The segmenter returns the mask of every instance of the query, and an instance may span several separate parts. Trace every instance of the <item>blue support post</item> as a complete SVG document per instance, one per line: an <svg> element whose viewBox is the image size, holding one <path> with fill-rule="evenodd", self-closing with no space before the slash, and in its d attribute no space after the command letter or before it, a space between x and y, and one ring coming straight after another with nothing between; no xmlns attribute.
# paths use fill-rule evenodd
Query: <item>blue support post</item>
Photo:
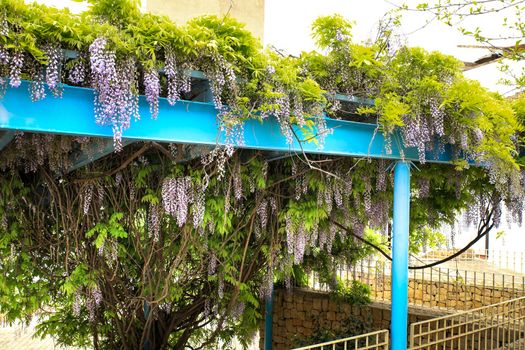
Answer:
<svg viewBox="0 0 525 350"><path fill-rule="evenodd" d="M266 299L265 306L265 320L264 343L264 350L272 350L272 341L273 319L273 301L274 293L273 288L270 296Z"/></svg>
<svg viewBox="0 0 525 350"><path fill-rule="evenodd" d="M1 150L11 142L14 138L14 132L12 131L4 131L0 130L0 150Z"/></svg>
<svg viewBox="0 0 525 350"><path fill-rule="evenodd" d="M144 304L143 308L144 310L144 315L147 323L147 319L149 318L150 309L150 306L149 302L145 301ZM144 345L144 350L150 350L150 344L148 339L146 339Z"/></svg>
<svg viewBox="0 0 525 350"><path fill-rule="evenodd" d="M410 202L410 166L408 162L404 161L398 161L395 166L394 171L394 188L392 253L393 257L391 278L392 294L391 329L391 350L407 350L407 344L408 295L408 254L409 232Z"/></svg>

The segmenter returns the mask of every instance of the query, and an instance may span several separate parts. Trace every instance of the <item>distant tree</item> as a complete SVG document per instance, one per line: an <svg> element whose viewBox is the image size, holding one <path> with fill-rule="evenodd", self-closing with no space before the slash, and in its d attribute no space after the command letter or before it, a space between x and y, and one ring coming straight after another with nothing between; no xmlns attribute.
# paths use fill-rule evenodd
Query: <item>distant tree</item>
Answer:
<svg viewBox="0 0 525 350"><path fill-rule="evenodd" d="M492 51L494 55L482 59L480 63L505 59L516 61L523 60L525 56L525 20L524 22L525 0L484 0L480 1L468 0L432 0L428 1L403 2L399 1L391 2L398 8L393 12L397 13L405 11L426 13L430 15L425 25L436 20L456 28L464 35L474 38L481 45L473 47L487 48ZM501 68L507 75L506 83L513 85L518 89L525 87L525 70L516 72L506 63L502 63Z"/></svg>

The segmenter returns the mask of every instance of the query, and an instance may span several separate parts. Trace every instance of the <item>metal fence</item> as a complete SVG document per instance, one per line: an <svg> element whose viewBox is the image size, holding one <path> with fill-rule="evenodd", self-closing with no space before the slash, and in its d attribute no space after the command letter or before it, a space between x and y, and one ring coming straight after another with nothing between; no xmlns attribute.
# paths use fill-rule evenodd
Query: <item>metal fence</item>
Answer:
<svg viewBox="0 0 525 350"><path fill-rule="evenodd" d="M506 269L511 270L515 272L521 273L525 273L525 253L522 251L507 251L491 250L486 253L488 256L487 261L493 265L497 267Z"/></svg>
<svg viewBox="0 0 525 350"><path fill-rule="evenodd" d="M479 307L489 305L519 297L525 296L525 275L505 274L501 273L472 270L436 267L409 271L409 303L414 306L430 307L451 310L468 310ZM357 280L370 286L372 298L377 301L391 301L391 262L385 259L376 257L370 257L350 267L338 267L337 276L347 283ZM311 273L309 280L309 287L315 290L328 291L328 286L320 281L319 276Z"/></svg>
<svg viewBox="0 0 525 350"><path fill-rule="evenodd" d="M495 250L483 250L479 251L473 250L468 250L451 261L448 265L454 264L456 262L463 262L470 263L481 266L489 266L493 268L506 270L523 274L525 273L525 252L521 251ZM412 260L412 262L417 263L421 260L427 262L440 260L449 256L456 252L456 250L436 250L420 254L417 258Z"/></svg>
<svg viewBox="0 0 525 350"><path fill-rule="evenodd" d="M454 350L458 349L487 350L525 350L525 297L523 297L464 312L411 324L409 338L410 350L428 350L441 349Z"/></svg>
<svg viewBox="0 0 525 350"><path fill-rule="evenodd" d="M389 350L389 330L382 330L361 335L312 345L293 349L294 350Z"/></svg>

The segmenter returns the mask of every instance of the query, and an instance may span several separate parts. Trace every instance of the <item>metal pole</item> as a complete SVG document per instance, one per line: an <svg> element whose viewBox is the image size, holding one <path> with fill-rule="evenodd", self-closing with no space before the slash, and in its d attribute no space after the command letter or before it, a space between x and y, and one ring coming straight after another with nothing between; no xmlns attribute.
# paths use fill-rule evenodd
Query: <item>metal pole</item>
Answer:
<svg viewBox="0 0 525 350"><path fill-rule="evenodd" d="M485 239L485 247L486 255L486 259L488 262L489 254L489 250L490 244L489 233L487 233Z"/></svg>
<svg viewBox="0 0 525 350"><path fill-rule="evenodd" d="M398 161L395 166L394 171L394 193L393 214L392 275L392 300L391 323L391 350L407 350L408 290L408 246L409 232L410 188L410 164L404 161Z"/></svg>
<svg viewBox="0 0 525 350"><path fill-rule="evenodd" d="M270 296L266 298L265 307L265 321L264 344L264 350L272 350L272 339L273 317L273 301L274 293L273 288Z"/></svg>

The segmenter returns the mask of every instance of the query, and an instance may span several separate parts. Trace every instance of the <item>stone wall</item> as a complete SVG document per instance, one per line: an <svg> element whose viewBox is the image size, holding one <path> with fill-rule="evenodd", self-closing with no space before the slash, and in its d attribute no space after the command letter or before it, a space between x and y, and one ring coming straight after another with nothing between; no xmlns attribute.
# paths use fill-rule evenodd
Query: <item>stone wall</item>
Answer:
<svg viewBox="0 0 525 350"><path fill-rule="evenodd" d="M480 307L485 306L520 297L525 295L525 286L521 283L517 283L514 288L485 287L481 287L482 281L478 281L478 285L467 284L459 282L451 282L420 280L409 279L408 295L410 304L425 307L435 307L446 308L456 310L469 310ZM389 277L381 280L371 279L362 279L363 282L367 283L371 286L373 299L378 300L391 300L391 282Z"/></svg>
<svg viewBox="0 0 525 350"><path fill-rule="evenodd" d="M369 331L385 329L390 328L390 305L386 303L374 303L364 306L352 305L334 300L326 293L300 289L294 289L293 291L275 290L273 309L273 350L290 350L297 340L311 337L317 330L324 329L336 332L348 326L348 321L352 316L364 321ZM443 315L443 312L438 312L409 308L409 323L425 320ZM260 326L261 331L260 348L263 349L264 333L264 320Z"/></svg>

